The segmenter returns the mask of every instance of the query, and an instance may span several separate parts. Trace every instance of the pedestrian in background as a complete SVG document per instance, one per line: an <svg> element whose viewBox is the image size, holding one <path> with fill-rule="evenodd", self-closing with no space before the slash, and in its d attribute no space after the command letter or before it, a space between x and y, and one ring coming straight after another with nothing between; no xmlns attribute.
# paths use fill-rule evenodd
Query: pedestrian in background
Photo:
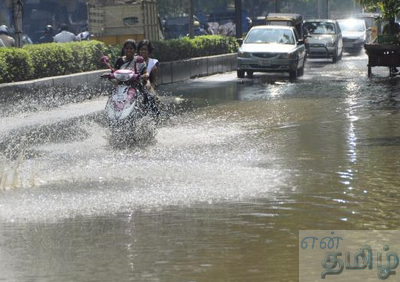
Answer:
<svg viewBox="0 0 400 282"><path fill-rule="evenodd" d="M10 36L10 32L7 26L5 25L1 25L0 28L0 38L1 44L0 42L0 47L15 47L15 39Z"/></svg>
<svg viewBox="0 0 400 282"><path fill-rule="evenodd" d="M39 38L39 43L49 43L54 41L53 30L54 30L52 26L51 25L47 25L44 30L44 34L43 36Z"/></svg>
<svg viewBox="0 0 400 282"><path fill-rule="evenodd" d="M70 42L77 41L76 35L71 32L68 31L68 25L66 24L61 24L60 31L61 29L61 32L54 36L54 42L59 43L65 43Z"/></svg>
<svg viewBox="0 0 400 282"><path fill-rule="evenodd" d="M87 28L84 28L77 36L77 41L89 41L90 39L90 33Z"/></svg>

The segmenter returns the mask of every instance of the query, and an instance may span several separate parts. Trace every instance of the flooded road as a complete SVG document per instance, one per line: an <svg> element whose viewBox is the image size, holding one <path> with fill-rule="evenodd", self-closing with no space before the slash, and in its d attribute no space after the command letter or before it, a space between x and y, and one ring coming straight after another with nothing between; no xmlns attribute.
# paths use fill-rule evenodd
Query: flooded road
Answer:
<svg viewBox="0 0 400 282"><path fill-rule="evenodd" d="M253 79L237 79L234 73L218 75L181 84L162 87L162 92L170 99L188 103L177 113L172 115L159 127L155 140L127 149L113 149L107 143L107 129L96 112L102 108L104 99L54 109L45 113L38 112L2 117L0 146L1 150L0 168L4 166L0 189L0 280L13 281L250 281L298 281L298 230L313 230L398 229L400 217L398 209L400 172L400 77L389 79L387 69L373 68L374 78L367 78L366 56L347 56L336 65L321 60L307 61L305 75L291 82L286 75L256 74Z"/></svg>

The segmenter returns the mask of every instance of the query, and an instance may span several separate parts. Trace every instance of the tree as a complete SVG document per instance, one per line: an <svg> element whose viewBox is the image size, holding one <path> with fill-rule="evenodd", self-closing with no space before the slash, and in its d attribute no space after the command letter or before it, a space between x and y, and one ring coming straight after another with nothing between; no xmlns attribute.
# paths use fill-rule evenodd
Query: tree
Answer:
<svg viewBox="0 0 400 282"><path fill-rule="evenodd" d="M184 13L188 13L189 5L189 1L175 0L157 0L158 9L161 16L178 16Z"/></svg>
<svg viewBox="0 0 400 282"><path fill-rule="evenodd" d="M398 0L356 0L357 3L363 6L367 11L374 12L378 10L379 9L382 15L382 18L386 20L393 19L397 16L400 15L400 1Z"/></svg>

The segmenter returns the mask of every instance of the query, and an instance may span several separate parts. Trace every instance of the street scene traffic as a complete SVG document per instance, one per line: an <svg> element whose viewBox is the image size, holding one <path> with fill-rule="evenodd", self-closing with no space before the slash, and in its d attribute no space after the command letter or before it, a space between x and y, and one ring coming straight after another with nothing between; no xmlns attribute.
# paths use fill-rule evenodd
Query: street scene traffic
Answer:
<svg viewBox="0 0 400 282"><path fill-rule="evenodd" d="M280 3L281 10L276 10L276 1L269 2L271 12L238 36L229 36L236 45L233 62L223 67L218 55L202 56L170 62L154 56L156 48L167 47L155 39L123 38L106 33L80 45L87 55L93 50L98 65L89 71L21 80L7 67L12 56L23 56L22 51L29 50L37 57L38 48L46 47L48 57L53 56L52 47L68 57L67 45L82 61L91 62L74 46L83 42L32 44L27 47L0 47L1 76L0 93L0 280L9 281L264 281L313 281L338 277L333 270L337 265L349 267L349 260L318 256L317 264L323 266L314 271L301 264L304 249L300 234L337 234L341 231L377 232L373 242L380 243L382 231L397 230L400 216L397 210L399 195L400 78L398 74L399 37L387 30L396 27L397 20L377 21L379 10L372 13L363 10L367 1L350 2L354 17L340 19L330 12L328 17L311 17L289 8L290 1ZM203 40L211 45L209 35L194 35L195 20L187 26L183 38L159 39L168 44L169 40ZM176 67L202 68L205 64L215 72L205 75L198 70L180 81ZM375 281L397 267L393 262L380 273L374 252L373 274L362 280ZM350 262L366 273L370 260L364 254L365 247ZM117 47L104 48L103 41L118 43ZM322 13L327 2L317 1ZM123 52L121 56L113 54L113 48ZM392 244L389 251L397 251Z"/></svg>

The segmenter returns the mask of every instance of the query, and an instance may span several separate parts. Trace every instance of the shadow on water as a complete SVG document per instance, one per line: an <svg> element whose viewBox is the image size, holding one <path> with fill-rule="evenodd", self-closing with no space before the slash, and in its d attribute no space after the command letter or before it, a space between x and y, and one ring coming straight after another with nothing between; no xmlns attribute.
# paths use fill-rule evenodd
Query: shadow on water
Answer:
<svg viewBox="0 0 400 282"><path fill-rule="evenodd" d="M361 146L372 146L370 147L379 146L386 146L391 147L396 146L400 146L400 137L398 136L394 137L384 137L378 138L380 137L375 138L361 139L360 142Z"/></svg>
<svg viewBox="0 0 400 282"><path fill-rule="evenodd" d="M307 64L314 69L318 69L325 68L327 64L332 64L331 60L327 59L307 59Z"/></svg>
<svg viewBox="0 0 400 282"><path fill-rule="evenodd" d="M203 80L195 80L187 82L168 86L159 87L163 93L173 93L174 96L180 97L188 102L185 108L183 108L187 111L196 108L200 108L217 104L227 101L237 100L236 82L211 82Z"/></svg>
<svg viewBox="0 0 400 282"><path fill-rule="evenodd" d="M370 104L373 108L378 109L384 109L388 110L400 108L400 93L399 89L400 85L400 77L374 76L366 81L366 85L368 88L364 93L370 100Z"/></svg>

